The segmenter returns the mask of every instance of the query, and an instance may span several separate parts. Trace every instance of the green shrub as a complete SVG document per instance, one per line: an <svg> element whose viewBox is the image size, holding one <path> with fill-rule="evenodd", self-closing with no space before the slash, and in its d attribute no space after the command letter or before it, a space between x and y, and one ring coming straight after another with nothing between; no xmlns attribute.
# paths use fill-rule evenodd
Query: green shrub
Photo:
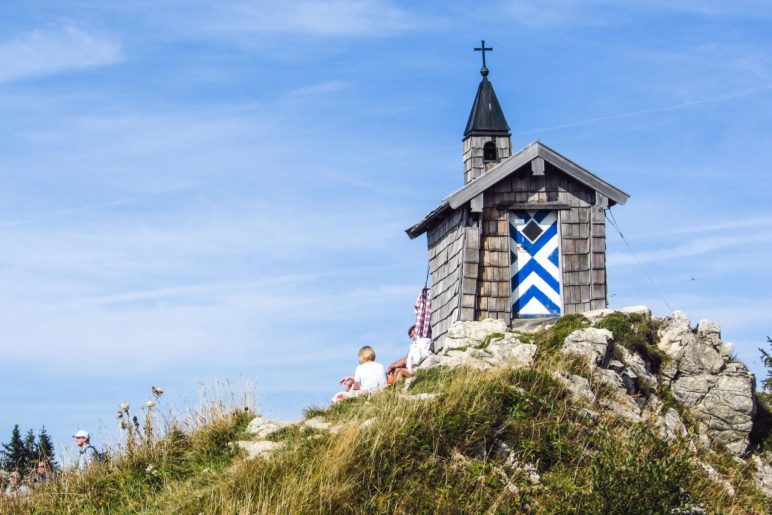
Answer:
<svg viewBox="0 0 772 515"><path fill-rule="evenodd" d="M605 431L598 432L593 439L595 446L596 456L589 463L590 490L581 496L580 511L586 513L615 513L638 514L669 513L675 508L688 507L695 503L688 493L698 479L697 471L691 461L685 442L669 443L657 437L651 429L643 424L634 428L623 438Z"/></svg>
<svg viewBox="0 0 772 515"><path fill-rule="evenodd" d="M657 347L657 333L659 322L639 314L627 314L615 312L596 323L595 327L609 330L614 334L615 344L623 346L629 350L640 355L653 373L658 373L667 358L666 354Z"/></svg>
<svg viewBox="0 0 772 515"><path fill-rule="evenodd" d="M577 330L589 327L590 323L586 318L581 315L569 315L559 318L553 326L536 332L523 334L518 337L525 343L534 343L539 347L537 359L542 359L556 352L561 346L568 335Z"/></svg>

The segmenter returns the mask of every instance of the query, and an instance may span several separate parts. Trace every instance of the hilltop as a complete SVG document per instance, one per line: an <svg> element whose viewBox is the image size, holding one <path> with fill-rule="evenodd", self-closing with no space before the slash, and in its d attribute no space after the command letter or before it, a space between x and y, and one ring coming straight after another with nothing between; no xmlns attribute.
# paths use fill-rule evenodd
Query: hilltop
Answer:
<svg viewBox="0 0 772 515"><path fill-rule="evenodd" d="M324 408L309 408L301 422L275 422L243 409L215 410L187 430L172 423L161 438L138 441L127 451L100 464L84 477L67 475L29 497L6 502L5 509L28 513L281 513L438 512L461 513L768 513L772 507L772 464L769 451L770 415L755 394L755 377L731 355L731 346L721 340L719 325L703 319L693 328L684 314L677 312L664 319L652 318L647 308L605 310L548 321L525 322L508 327L496 320L455 323L440 354L428 357L412 379L370 396L362 396Z"/></svg>

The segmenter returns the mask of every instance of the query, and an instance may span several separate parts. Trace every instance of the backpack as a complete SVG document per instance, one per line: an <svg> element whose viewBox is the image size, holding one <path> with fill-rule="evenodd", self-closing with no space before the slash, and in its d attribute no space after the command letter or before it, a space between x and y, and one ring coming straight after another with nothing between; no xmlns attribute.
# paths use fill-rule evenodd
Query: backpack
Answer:
<svg viewBox="0 0 772 515"><path fill-rule="evenodd" d="M86 452L88 449L92 449L96 458L96 460L94 461L100 462L104 462L106 458L104 453L100 453L94 446L89 444L86 448Z"/></svg>

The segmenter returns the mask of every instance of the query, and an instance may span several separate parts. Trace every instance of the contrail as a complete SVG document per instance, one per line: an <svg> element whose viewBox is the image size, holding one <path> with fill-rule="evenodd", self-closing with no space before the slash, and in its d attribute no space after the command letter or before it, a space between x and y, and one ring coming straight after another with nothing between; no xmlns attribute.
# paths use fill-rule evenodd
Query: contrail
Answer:
<svg viewBox="0 0 772 515"><path fill-rule="evenodd" d="M643 115L668 112L701 105L716 103L732 100L738 98L754 95L772 90L772 83L761 87L716 97L699 100L692 100L666 107L643 110L633 111L627 113L591 118L579 121L558 125L515 132L514 134L527 134L583 126L601 122L628 118Z"/></svg>
<svg viewBox="0 0 772 515"><path fill-rule="evenodd" d="M0 227L6 227L33 223L40 220L49 219L72 214L102 209L118 206L131 204L152 197L163 195L177 191L193 188L205 183L200 181L179 184L171 187L140 195L118 199L112 201L84 206L69 208L42 214L28 218L19 220L0 222Z"/></svg>

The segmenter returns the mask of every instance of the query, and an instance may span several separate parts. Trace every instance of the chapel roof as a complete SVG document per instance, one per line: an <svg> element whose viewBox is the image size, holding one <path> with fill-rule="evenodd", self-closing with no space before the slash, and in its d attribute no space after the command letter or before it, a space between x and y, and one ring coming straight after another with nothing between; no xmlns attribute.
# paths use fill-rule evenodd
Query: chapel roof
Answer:
<svg viewBox="0 0 772 515"><path fill-rule="evenodd" d="M519 170L536 158L541 158L580 183L606 196L609 200L609 206L616 204L622 205L628 200L629 195L539 141L535 141L503 161L483 174L444 198L442 203L434 209L422 220L406 230L411 239L418 237L429 229L432 225L496 184Z"/></svg>

